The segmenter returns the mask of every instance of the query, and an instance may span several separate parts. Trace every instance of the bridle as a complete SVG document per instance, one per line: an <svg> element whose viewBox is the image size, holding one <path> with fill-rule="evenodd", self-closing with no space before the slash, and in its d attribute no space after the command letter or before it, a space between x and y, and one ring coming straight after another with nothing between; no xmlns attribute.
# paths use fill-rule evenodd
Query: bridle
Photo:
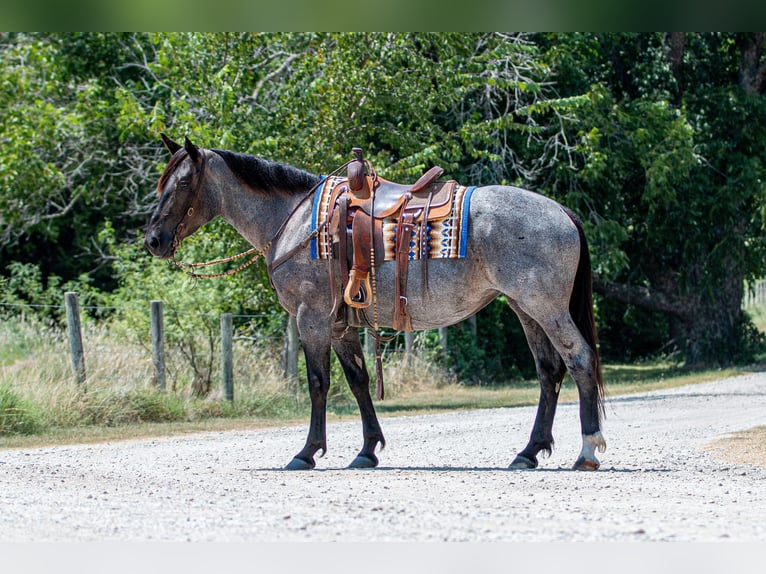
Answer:
<svg viewBox="0 0 766 574"><path fill-rule="evenodd" d="M197 170L195 191L185 214L179 222L174 231L172 245L172 264L180 269L192 279L210 279L233 275L240 272L249 267L261 258L266 258L267 253L273 245L282 235L291 219L313 194L324 181L328 177L336 174L348 166L352 159L338 167L324 177L320 177L319 181L310 188L282 223L272 237L261 250L254 247L233 256L206 262L189 263L178 261L175 254L183 239L178 239L185 226L185 220L194 214L194 204L199 196L199 191L206 164L206 157L203 152L201 167ZM289 260L299 251L307 247L311 240L317 237L327 222L323 222L302 241L283 255L272 261L267 268L267 272L270 279L274 270ZM237 267L224 272L216 273L198 273L191 270L199 268L222 264L241 259L250 255L253 256Z"/></svg>

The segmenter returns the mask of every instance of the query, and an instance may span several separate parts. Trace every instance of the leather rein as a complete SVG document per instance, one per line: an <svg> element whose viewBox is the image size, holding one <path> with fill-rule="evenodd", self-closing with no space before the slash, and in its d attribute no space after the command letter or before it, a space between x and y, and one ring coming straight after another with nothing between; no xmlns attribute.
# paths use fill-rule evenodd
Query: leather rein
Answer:
<svg viewBox="0 0 766 574"><path fill-rule="evenodd" d="M323 182L325 178L320 177L319 181L311 187L283 222L261 251L254 247L233 256L206 262L189 263L178 261L176 257L176 252L182 241L178 238L185 225L184 220L193 215L194 211L193 205L188 208L186 213L174 230L172 263L192 279L209 279L233 275L249 267L262 257L265 257L272 246L281 236L290 221L295 214L313 194ZM308 237L284 254L268 264L267 272L270 279L274 270L289 260L298 252L306 247L320 232L328 223L324 222L310 233ZM251 258L237 267L221 273L198 273L191 270L226 263L246 257L252 254ZM198 173L197 190L199 188L204 170L206 159L203 153L203 163ZM346 167L354 160L350 160L328 174L327 177L335 175ZM189 204L194 204L198 196L196 192Z"/></svg>

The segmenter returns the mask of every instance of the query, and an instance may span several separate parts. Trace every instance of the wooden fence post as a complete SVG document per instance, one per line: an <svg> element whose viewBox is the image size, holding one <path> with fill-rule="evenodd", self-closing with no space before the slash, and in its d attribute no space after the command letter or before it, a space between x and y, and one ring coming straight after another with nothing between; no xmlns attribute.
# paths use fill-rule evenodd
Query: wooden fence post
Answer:
<svg viewBox="0 0 766 574"><path fill-rule="evenodd" d="M234 398L233 379L233 317L231 313L225 313L221 315L221 347L222 357L221 361L224 398L232 402Z"/></svg>
<svg viewBox="0 0 766 574"><path fill-rule="evenodd" d="M151 300L150 305L151 333L152 356L155 378L155 382L159 390L164 392L166 389L166 375L164 349L164 324L163 303L159 300Z"/></svg>
<svg viewBox="0 0 766 574"><path fill-rule="evenodd" d="M82 393L86 392L86 377L80 315L78 299L78 294L75 292L65 292L65 302L68 333L70 348L72 370L77 384Z"/></svg>
<svg viewBox="0 0 766 574"><path fill-rule="evenodd" d="M408 367L412 366L412 356L414 344L414 332L410 331L404 332L405 344L405 363Z"/></svg>

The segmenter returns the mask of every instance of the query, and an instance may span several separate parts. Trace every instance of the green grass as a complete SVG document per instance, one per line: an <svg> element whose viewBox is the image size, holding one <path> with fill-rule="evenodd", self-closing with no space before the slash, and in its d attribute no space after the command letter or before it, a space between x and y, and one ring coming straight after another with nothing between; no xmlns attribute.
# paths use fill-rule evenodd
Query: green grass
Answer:
<svg viewBox="0 0 766 574"><path fill-rule="evenodd" d="M488 387L462 386L454 384L432 389L425 389L418 392L378 403L375 408L382 414L406 414L449 410L510 407L538 404L539 386L536 380ZM661 361L638 365L605 365L603 369L607 397L636 393L710 381L742 374L738 369L717 369L701 371L688 371L678 366ZM567 375L562 386L560 397L561 402L578 401L575 384Z"/></svg>
<svg viewBox="0 0 766 574"><path fill-rule="evenodd" d="M0 436L6 435L10 436L35 434L41 431L40 414L35 405L23 398L6 385L0 385Z"/></svg>

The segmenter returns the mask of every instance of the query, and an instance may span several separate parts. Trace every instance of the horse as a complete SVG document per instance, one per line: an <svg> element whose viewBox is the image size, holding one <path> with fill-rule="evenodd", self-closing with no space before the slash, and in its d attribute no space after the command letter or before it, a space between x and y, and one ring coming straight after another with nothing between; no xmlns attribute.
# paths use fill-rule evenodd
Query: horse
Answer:
<svg viewBox="0 0 766 574"><path fill-rule="evenodd" d="M606 442L601 432L604 390L593 309L590 254L581 221L572 211L542 194L512 186L486 184L472 191L465 258L430 261L428 294L412 286L407 300L413 331L449 326L470 317L502 294L521 322L536 368L540 386L539 403L528 442L509 465L510 470L538 468L538 454L550 455L554 444L552 428L562 381L568 370L578 391L582 448L572 468L576 470L596 470L601 465L595 453L606 451ZM326 403L330 381L330 352L335 351L360 411L364 444L348 468L374 468L380 463L375 450L386 445L370 393L370 383L358 328L333 329L330 267L327 262L312 258L308 244L312 234L312 202L307 200L320 182L320 176L290 165L232 151L197 147L186 137L183 146L161 134L171 157L157 184L159 201L149 221L144 244L153 256L173 259L181 241L218 216L230 224L264 257L280 304L296 320L305 356L311 411L306 443L284 468L291 470L315 469L315 457L326 454ZM394 304L394 261L380 263L376 272L380 327L390 327Z"/></svg>

